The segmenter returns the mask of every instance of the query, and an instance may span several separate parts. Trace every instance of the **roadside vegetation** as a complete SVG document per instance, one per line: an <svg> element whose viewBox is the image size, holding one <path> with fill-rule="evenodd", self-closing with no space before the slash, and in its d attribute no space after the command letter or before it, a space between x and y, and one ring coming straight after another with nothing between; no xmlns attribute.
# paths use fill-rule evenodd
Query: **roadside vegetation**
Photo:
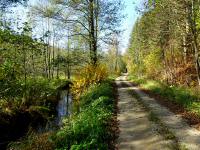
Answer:
<svg viewBox="0 0 200 150"><path fill-rule="evenodd" d="M88 103L81 104L82 109L80 113L76 115L71 118L64 121L65 123L64 128L57 132L56 136L53 137L53 141L55 141L56 147L60 149L66 149L66 147L69 149L75 150L90 149L109 149L109 142L114 139L113 138L113 133L110 132L109 122L110 122L113 114L114 104L114 99L112 95L112 85L109 84L111 83L103 83L100 85L93 85L91 89L89 91L85 92L83 98L82 96L82 101L86 102Z"/></svg>
<svg viewBox="0 0 200 150"><path fill-rule="evenodd" d="M190 114L184 114L187 116L184 116L185 118L190 120L189 122L194 125L198 123L199 123L200 113L200 103L199 101L200 97L198 88L196 88L190 87L192 88L177 86L171 86L161 82L160 81L152 80L144 78L140 78L132 76L129 76L128 79L138 85L148 94L149 94L155 98L163 104L170 108L173 111L177 113L187 113L184 111L186 111ZM167 101L171 102L171 104L166 104L168 103Z"/></svg>
<svg viewBox="0 0 200 150"><path fill-rule="evenodd" d="M110 123L113 116L113 90L111 81L107 78L110 74L115 78L121 71L125 69L125 64L119 51L119 37L121 33L120 25L123 18L121 10L123 3L119 0L115 0L103 1L99 0L83 1L77 1L71 0L67 1L47 0L9 0L0 2L0 134L0 149L43 149L107 149L113 136L110 130ZM72 95L73 106L72 111L63 121L62 126L51 124L56 118L58 114L57 107L60 101L60 94L63 90L68 90L68 94Z"/></svg>
<svg viewBox="0 0 200 150"><path fill-rule="evenodd" d="M175 1L171 0L165 0L151 1L149 0L148 3L144 3L139 10L141 10L141 17L138 18L133 28L129 44L129 47L124 57L126 61L128 70L130 76L129 79L140 86L149 93L164 103L171 102L170 107L174 109L182 109L183 114L185 110L194 114L192 118L199 120L200 112L200 93L199 89L200 81L199 69L200 71L199 60L199 24L198 26L200 9L199 3L193 0L185 1L179 0Z"/></svg>
<svg viewBox="0 0 200 150"><path fill-rule="evenodd" d="M78 86L79 91L78 97L76 97L74 105L74 112L72 116L66 117L63 121L62 128L56 131L37 135L30 135L24 139L18 142L13 143L10 145L10 149L15 148L16 150L21 149L27 150L38 149L57 149L62 150L69 149L73 150L92 149L101 149L103 150L115 146L110 143L114 143L115 139L115 133L110 129L112 128L111 123L114 113L114 103L113 84L113 80L109 79L105 72L103 73L105 74L97 73L95 78L94 74L90 74L90 83L88 82L84 82L88 77L89 73L85 74L88 76L81 76L73 86ZM88 71L88 66L85 70L84 68L83 71ZM79 84L81 84L82 90L80 90ZM99 69L97 66L96 70L99 71ZM96 80L91 80L93 78Z"/></svg>

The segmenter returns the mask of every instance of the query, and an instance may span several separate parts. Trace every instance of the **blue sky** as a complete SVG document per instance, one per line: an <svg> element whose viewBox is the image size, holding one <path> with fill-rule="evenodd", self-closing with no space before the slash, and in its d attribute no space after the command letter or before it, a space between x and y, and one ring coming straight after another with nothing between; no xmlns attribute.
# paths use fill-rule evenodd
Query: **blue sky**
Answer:
<svg viewBox="0 0 200 150"><path fill-rule="evenodd" d="M121 35L120 42L120 50L123 54L124 53L128 46L129 42L129 38L134 24L139 15L137 11L136 12L136 7L139 7L141 2L144 0L124 0L125 6L124 10L122 11L126 16L122 23L122 27L121 27L124 31L125 32ZM15 17L23 19L24 18L23 15L27 12L23 9L17 8L16 7L13 15L15 16ZM28 1L32 4L36 2L38 0L30 0L32 1Z"/></svg>
<svg viewBox="0 0 200 150"><path fill-rule="evenodd" d="M136 6L137 8L140 4L142 0L124 0L126 8L125 6L125 8L124 12L127 16L126 17L123 21L122 25L122 29L124 29L125 30L122 36L121 44L120 49L123 54L127 48L129 43L129 39L133 26L136 21L136 20L139 15L137 11L136 10Z"/></svg>

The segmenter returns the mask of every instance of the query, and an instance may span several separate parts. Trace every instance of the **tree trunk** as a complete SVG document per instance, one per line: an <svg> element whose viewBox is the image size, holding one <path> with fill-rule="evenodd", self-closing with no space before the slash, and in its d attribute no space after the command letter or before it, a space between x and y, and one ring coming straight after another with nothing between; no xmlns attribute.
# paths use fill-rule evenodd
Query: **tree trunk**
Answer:
<svg viewBox="0 0 200 150"><path fill-rule="evenodd" d="M67 60L67 76L69 80L70 78L70 42L69 31L69 27L68 30L68 43L67 47L68 45L67 50L68 54L66 55L68 55Z"/></svg>
<svg viewBox="0 0 200 150"><path fill-rule="evenodd" d="M25 38L24 35L24 33L22 38L23 38L22 44L23 56L23 60L24 74L24 99L22 103L26 103L27 97L27 71L26 68L27 70L26 65L26 56L27 58L26 53L25 46L24 41L25 43L24 38Z"/></svg>
<svg viewBox="0 0 200 150"><path fill-rule="evenodd" d="M197 13L198 13L195 7L195 6L200 3L194 3L197 1L193 0L192 1L191 6L190 11L191 9L189 16L190 14L190 19L191 27L193 42L192 42L194 50L194 54L195 52L194 56L196 69L196 73L198 82L198 85L200 85L200 69L199 54L199 49L197 39L198 41L198 36L197 25L196 21L197 17Z"/></svg>
<svg viewBox="0 0 200 150"><path fill-rule="evenodd" d="M50 38L50 34L49 36L50 30L50 20L51 19L47 18L47 28L48 32L47 37L47 57L48 71L47 77L50 78L51 76L51 67L50 62L51 64L51 57L50 59L51 55Z"/></svg>
<svg viewBox="0 0 200 150"><path fill-rule="evenodd" d="M32 73L35 79L35 68L34 55L34 49L31 44L31 49L32 53L31 57L32 61Z"/></svg>
<svg viewBox="0 0 200 150"><path fill-rule="evenodd" d="M97 42L95 34L95 25L94 10L94 0L89 0L89 10L90 16L89 20L90 28L90 36L91 40L90 38L91 46L90 52L91 56L91 60L93 65L96 65L97 61Z"/></svg>
<svg viewBox="0 0 200 150"><path fill-rule="evenodd" d="M118 50L119 46L119 43L116 36L115 47L116 51L115 56L115 60L116 58L115 63L115 72L119 71L118 70L118 54L119 54Z"/></svg>
<svg viewBox="0 0 200 150"><path fill-rule="evenodd" d="M197 46L197 44L194 40L193 45L195 53L195 57L196 71L197 75L198 85L200 85L200 69L199 56L199 50Z"/></svg>
<svg viewBox="0 0 200 150"><path fill-rule="evenodd" d="M55 31L53 31L54 35L53 33L53 39L52 52L52 63L53 61L52 65L53 63L52 68L52 73L51 71L52 75L52 78L54 78L54 69L55 55Z"/></svg>
<svg viewBox="0 0 200 150"><path fill-rule="evenodd" d="M187 38L189 30L188 14L188 8L186 5L185 12L185 16L186 14L185 19L185 30L183 36L183 51L184 61L186 65L187 63L188 59L187 61L188 57L187 59L188 55L188 45L187 47L188 43Z"/></svg>
<svg viewBox="0 0 200 150"><path fill-rule="evenodd" d="M57 79L59 79L59 69L60 65L59 67L60 59L59 61L60 57L59 59L60 54L60 50L59 45L58 43L58 50L57 59L58 59L57 66Z"/></svg>

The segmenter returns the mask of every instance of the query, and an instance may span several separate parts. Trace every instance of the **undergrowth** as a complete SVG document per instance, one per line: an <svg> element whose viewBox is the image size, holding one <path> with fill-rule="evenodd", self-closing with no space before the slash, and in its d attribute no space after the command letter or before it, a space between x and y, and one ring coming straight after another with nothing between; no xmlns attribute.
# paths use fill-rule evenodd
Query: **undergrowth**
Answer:
<svg viewBox="0 0 200 150"><path fill-rule="evenodd" d="M72 150L101 149L103 150L108 149L109 143L108 143L112 138L112 134L109 129L109 121L111 120L113 112L113 103L114 101L112 95L112 89L111 84L106 82L99 85L92 85L81 97L81 108L82 108L81 112L71 117L64 120L64 126L61 130L57 132L53 139L58 150L65 150L70 149Z"/></svg>
<svg viewBox="0 0 200 150"><path fill-rule="evenodd" d="M15 84L6 90L2 91L0 91L0 110L1 114L3 113L7 114L11 114L18 110L25 110L29 109L29 107L37 106L37 108L41 107L45 107L48 108L48 104L52 103L50 96L56 96L57 88L65 84L69 84L65 82L67 81L56 79L49 80L41 77L41 78L30 79L28 78L26 82L26 85L24 85L24 81L18 80L15 81ZM4 89L8 88L6 86L7 84L2 82L4 81L0 81L1 84L6 87L2 88ZM13 89L15 89L15 92L13 92ZM25 87L27 89L24 91ZM14 93L17 92L17 94Z"/></svg>
<svg viewBox="0 0 200 150"><path fill-rule="evenodd" d="M20 142L18 142L11 144L11 148L17 149L21 149L32 150L36 145L40 145L40 147L45 147L46 144L48 144L48 150L54 149L59 150L80 150L97 149L102 150L109 149L109 143L113 138L114 136L110 129L110 122L113 116L114 101L111 81L106 80L98 84L93 84L86 90L81 94L80 101L81 101L80 106L81 110L79 113L75 113L71 116L64 119L62 128L55 132L50 134L50 136L46 136L49 134L43 134L31 137L24 139Z"/></svg>
<svg viewBox="0 0 200 150"><path fill-rule="evenodd" d="M197 89L199 88L193 88L177 86L171 85L171 86L160 82L160 81L151 80L143 78L138 78L133 76L129 76L128 79L141 86L143 89L148 90L156 94L158 94L164 97L181 105L189 111L196 113L199 115L200 115L200 91Z"/></svg>

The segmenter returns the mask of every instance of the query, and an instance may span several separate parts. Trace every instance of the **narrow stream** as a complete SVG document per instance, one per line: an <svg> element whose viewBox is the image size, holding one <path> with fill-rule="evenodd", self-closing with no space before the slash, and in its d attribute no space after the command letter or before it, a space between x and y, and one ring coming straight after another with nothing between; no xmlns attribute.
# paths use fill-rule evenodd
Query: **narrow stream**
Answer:
<svg viewBox="0 0 200 150"><path fill-rule="evenodd" d="M72 112L72 96L70 92L70 90L62 90L60 93L60 100L57 106L57 114L58 112L57 116L56 121L58 125L62 125L62 119L67 116L71 116L70 115Z"/></svg>
<svg viewBox="0 0 200 150"><path fill-rule="evenodd" d="M55 118L54 120L47 123L45 127L44 126L40 126L40 127L37 131L39 132L37 133L41 133L48 132L49 131L58 129L58 127L62 126L62 122L63 118L64 118L71 115L72 113L72 96L69 89L64 89L60 91L59 92L59 99L58 103L56 107L56 110L57 114L55 114Z"/></svg>
<svg viewBox="0 0 200 150"><path fill-rule="evenodd" d="M58 127L62 125L62 121L64 117L70 116L71 113L72 115L72 96L69 89L64 89L59 92L59 101L57 106L56 109L57 114L55 114L55 118L54 121L50 121L45 124L47 125L42 124L37 126L39 127L36 128L37 133L42 133L47 132L51 130L55 130L59 128ZM29 125L31 121L29 118L31 116L24 116L22 113L17 119L17 124L15 120L16 125L13 127L10 125L9 124L8 129L0 124L0 131L2 132L2 131L6 132L4 134L0 136L0 150L2 150L6 149L8 143L12 141L15 141L21 137L23 137L26 133L28 130ZM16 131L15 127L15 126L20 126L17 129ZM23 121L21 120L24 120L26 124L22 123ZM10 129L11 131L8 130ZM17 135L12 135L15 134ZM2 133L0 133L1 135Z"/></svg>

